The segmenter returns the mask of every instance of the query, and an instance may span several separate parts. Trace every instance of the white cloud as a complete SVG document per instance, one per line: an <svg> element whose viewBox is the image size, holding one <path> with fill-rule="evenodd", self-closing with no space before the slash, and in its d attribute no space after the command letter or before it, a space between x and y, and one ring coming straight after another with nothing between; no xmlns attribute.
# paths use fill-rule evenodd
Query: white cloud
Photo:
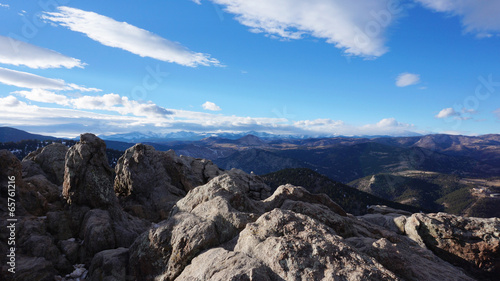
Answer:
<svg viewBox="0 0 500 281"><path fill-rule="evenodd" d="M92 91L97 92L102 90L93 88L88 88L80 86L73 84L67 84L64 80L60 79L56 79L48 78L25 72L18 71L4 68L0 67L0 83L1 83L22 88L36 89L53 90L71 90L88 91Z"/></svg>
<svg viewBox="0 0 500 281"><path fill-rule="evenodd" d="M200 65L208 66L211 65L220 65L219 61L207 54L193 52L178 43L170 41L148 31L129 24L125 22L120 22L113 19L96 13L63 6L58 8L59 12L47 12L41 17L44 19L68 28L74 31L83 33L92 39L99 42L104 45L122 49L138 55L142 57L149 57L163 61L175 63L186 66L194 67Z"/></svg>
<svg viewBox="0 0 500 281"><path fill-rule="evenodd" d="M473 119L471 115L476 114L477 114L477 110L463 108L459 111L454 110L456 109L450 108L445 108L440 111L435 117L441 119L452 117L457 120L468 120Z"/></svg>
<svg viewBox="0 0 500 281"><path fill-rule="evenodd" d="M77 109L98 110L113 111L123 115L131 114L135 116L154 117L164 117L172 114L172 112L151 102L141 103L137 101L131 100L127 97L123 97L117 94L106 94L102 96L84 96L70 100L70 103Z"/></svg>
<svg viewBox="0 0 500 281"><path fill-rule="evenodd" d="M362 134L377 135L398 135L405 134L410 131L414 129L414 125L400 122L393 118L385 118L375 124L370 124L362 126L360 130Z"/></svg>
<svg viewBox="0 0 500 281"><path fill-rule="evenodd" d="M222 109L214 103L212 102L207 101L202 105L203 109L213 111L219 111Z"/></svg>
<svg viewBox="0 0 500 281"><path fill-rule="evenodd" d="M396 86L400 87L404 87L417 84L420 82L420 75L416 74L408 73L401 73L396 79Z"/></svg>
<svg viewBox="0 0 500 281"><path fill-rule="evenodd" d="M309 1L297 0L255 0L251 1L243 0L210 0L225 7L225 11L236 15L236 19L242 24L249 27L252 32L262 32L274 37L289 39L299 39L309 35L314 37L323 39L341 49L347 54L365 57L378 57L389 51L385 44L385 36L386 30L400 15L403 10L399 3L383 0L360 0L354 1L332 0L313 0Z"/></svg>
<svg viewBox="0 0 500 281"><path fill-rule="evenodd" d="M1 36L0 34L0 63L15 65L17 66L22 65L32 68L58 68L62 67L69 68L78 67L83 68L85 64L77 59L65 56L55 51L43 48L21 41L9 37Z"/></svg>
<svg viewBox="0 0 500 281"><path fill-rule="evenodd" d="M377 123L360 126L349 125L340 120L322 119L297 121L290 123L286 118L273 118L234 116L182 110L166 109L150 103L140 107L133 101L115 94L110 94L98 97L83 97L68 101L75 107L71 109L46 107L29 105L13 96L0 98L0 125L21 127L35 129L39 132L44 131L56 132L60 135L77 135L83 132L93 132L99 134L122 133L134 131L145 132L152 131L163 133L183 130L197 132L238 132L259 131L277 134L306 135L312 136L341 135L398 135L405 134L414 129L413 125L399 122L392 118L384 119ZM121 115L97 113L86 110L102 110L124 114L129 113L134 115Z"/></svg>
<svg viewBox="0 0 500 281"><path fill-rule="evenodd" d="M55 79L47 78L29 73L12 70L0 67L0 83L13 86L24 88L29 88L31 89L36 88L43 89L60 90L64 90L66 86L64 81L60 79Z"/></svg>
<svg viewBox="0 0 500 281"><path fill-rule="evenodd" d="M31 101L56 104L71 107L75 109L92 110L99 110L111 112L116 112L122 115L126 115L130 114L135 116L152 117L164 117L172 114L172 112L151 102L143 103L131 100L127 97L123 97L117 94L106 94L102 96L83 96L76 98L69 98L62 94L57 94L53 92L41 89L33 89L29 91L16 91L12 93L23 97Z"/></svg>
<svg viewBox="0 0 500 281"><path fill-rule="evenodd" d="M11 7L9 6L11 5L7 4L0 3L0 7L9 8Z"/></svg>
<svg viewBox="0 0 500 281"><path fill-rule="evenodd" d="M415 0L424 6L438 12L443 12L461 17L464 27L466 32L473 32L481 36L489 36L492 32L498 34L500 31L500 1L490 0L492 1L464 0Z"/></svg>
<svg viewBox="0 0 500 281"><path fill-rule="evenodd" d="M52 103L67 106L69 105L69 99L64 95L56 94L52 92L46 90L40 89L33 89L29 91L16 91L11 94L16 94L25 98L32 101L47 103Z"/></svg>
<svg viewBox="0 0 500 281"><path fill-rule="evenodd" d="M434 117L442 119L443 118L453 117L457 117L460 116L460 113L456 111L452 108L447 108L443 109Z"/></svg>

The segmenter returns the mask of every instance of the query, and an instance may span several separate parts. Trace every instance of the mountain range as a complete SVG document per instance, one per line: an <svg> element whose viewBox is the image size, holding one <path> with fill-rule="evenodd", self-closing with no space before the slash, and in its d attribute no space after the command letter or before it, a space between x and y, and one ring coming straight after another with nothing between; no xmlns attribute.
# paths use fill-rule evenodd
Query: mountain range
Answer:
<svg viewBox="0 0 500 281"><path fill-rule="evenodd" d="M304 168L337 182L348 185L386 200L407 204L430 211L446 211L451 213L471 216L490 217L500 215L500 208L496 208L498 199L489 196L499 192L497 186L500 175L500 135L466 136L446 135L435 135L400 137L342 137L320 138L262 138L255 135L228 138L217 136L211 136L193 141L170 141L160 138L155 142L143 142L160 151L174 150L178 155L211 160L225 171L236 167L248 173L263 175L287 169L286 176L282 182L292 182L298 185L303 183L291 181L300 170ZM123 151L131 147L133 143L107 139L109 163L114 167ZM22 138L38 138L41 137L11 128L0 128L0 139L7 141L16 141ZM17 156L21 159L31 151L25 151ZM122 135L113 139L123 139ZM190 135L189 131L184 133L185 136ZM19 144L25 149L26 144ZM44 140L51 137L42 136Z"/></svg>
<svg viewBox="0 0 500 281"><path fill-rule="evenodd" d="M0 252L7 253L0 257L0 280L10 281L25 280L49 281L102 280L135 280L142 281L165 280L187 281L200 280L267 280L272 281L295 280L407 280L411 281L444 280L498 280L499 264L500 219L466 217L443 213L428 213L422 209L387 201L332 180L309 169L289 169L262 176L235 169L223 170L209 160L177 155L174 151L159 151L149 145L135 144L122 153L114 168L110 167L105 142L93 134L85 133L71 147L61 143L53 143L39 148L20 160L8 150L0 148ZM254 144L254 137L243 141L245 145ZM9 204L15 195L15 211Z"/></svg>

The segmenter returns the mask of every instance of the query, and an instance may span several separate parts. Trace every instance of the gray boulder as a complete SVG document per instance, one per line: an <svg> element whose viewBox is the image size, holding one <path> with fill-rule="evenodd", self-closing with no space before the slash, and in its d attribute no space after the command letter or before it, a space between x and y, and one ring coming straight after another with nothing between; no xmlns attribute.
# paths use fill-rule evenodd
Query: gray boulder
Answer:
<svg viewBox="0 0 500 281"><path fill-rule="evenodd" d="M332 229L304 215L285 210L276 209L262 215L255 223L248 224L246 228L240 233L238 241L234 249L237 252L243 252L261 261L285 280L400 280L397 276L372 258L361 253L345 243Z"/></svg>
<svg viewBox="0 0 500 281"><path fill-rule="evenodd" d="M443 213L436 214L414 214L406 220L405 230L406 235L424 247L428 248L441 258L448 261L453 264L459 265L475 276L485 279L489 279L493 280L500 275L500 218L491 218L487 219L483 218L464 217Z"/></svg>
<svg viewBox="0 0 500 281"><path fill-rule="evenodd" d="M37 164L47 177L50 181L57 185L61 185L64 181L65 159L68 149L65 145L58 143L53 143L28 154L23 160L23 162L28 162L30 161ZM31 164L23 164L23 168L25 167L26 172L30 171L28 167L33 165ZM30 168L37 170L36 166Z"/></svg>
<svg viewBox="0 0 500 281"><path fill-rule="evenodd" d="M457 281L472 281L474 279L464 274L459 268L455 267L439 258L430 251L421 247L412 241L401 239L398 243L393 243L385 238L378 239L363 237L352 237L345 240L348 244L354 247L360 251L375 259L386 268L406 280L428 280Z"/></svg>
<svg viewBox="0 0 500 281"><path fill-rule="evenodd" d="M113 172L108 163L105 142L92 134L82 134L78 143L69 149L66 155L63 189L62 194L69 204L86 205L92 208L107 208L113 205L117 205L117 200L113 190L113 184L112 180Z"/></svg>
<svg viewBox="0 0 500 281"><path fill-rule="evenodd" d="M189 191L195 187L206 183L222 172L211 161L181 156L176 156L173 151L164 152L155 150L152 146L140 144L138 144L126 150L124 154L119 160L115 169L116 175L114 186L114 191L120 198L121 203L128 212L136 216L147 219L151 221L157 221L166 219L173 205Z"/></svg>
<svg viewBox="0 0 500 281"><path fill-rule="evenodd" d="M107 250L97 253L92 260L91 265L89 269L89 275L88 280L93 281L119 281L132 279L127 275L128 267L128 255L129 251L125 248L116 248L118 249Z"/></svg>
<svg viewBox="0 0 500 281"><path fill-rule="evenodd" d="M221 281L241 281L245 280L252 281L282 281L283 279L276 274L267 266L257 259L251 257L244 253L238 252L228 251L222 248L214 248L202 253L192 260L191 264L187 266L179 277L174 280L179 281L200 281L204 280Z"/></svg>

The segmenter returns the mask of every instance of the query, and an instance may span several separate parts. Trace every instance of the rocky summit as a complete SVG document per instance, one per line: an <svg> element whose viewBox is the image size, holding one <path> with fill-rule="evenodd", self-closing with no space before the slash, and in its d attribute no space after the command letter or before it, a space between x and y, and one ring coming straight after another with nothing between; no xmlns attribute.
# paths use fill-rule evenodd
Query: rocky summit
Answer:
<svg viewBox="0 0 500 281"><path fill-rule="evenodd" d="M497 280L500 275L500 218L485 219L459 216L442 213L411 213L382 206L371 206L368 214L356 217L346 212L325 194L312 194L300 186L282 185L273 192L260 177L234 169L229 171L220 169L211 161L176 155L174 151L157 151L151 146L138 144L128 149L119 160L114 171L108 165L104 142L92 134L83 134L79 142L69 149L56 144L37 150L21 161L5 149L0 151L1 223L0 249L2 259L0 280L222 280ZM7 185L10 176L16 176L15 273L11 273L7 255L9 249Z"/></svg>

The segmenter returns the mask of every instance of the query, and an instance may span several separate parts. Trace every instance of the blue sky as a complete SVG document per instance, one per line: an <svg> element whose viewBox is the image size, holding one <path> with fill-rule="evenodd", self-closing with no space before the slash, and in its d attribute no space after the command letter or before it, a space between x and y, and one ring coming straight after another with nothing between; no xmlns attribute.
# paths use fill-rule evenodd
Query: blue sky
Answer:
<svg viewBox="0 0 500 281"><path fill-rule="evenodd" d="M405 135L410 132L478 135L499 132L500 111L500 2L467 0L418 0L406 1L384 0L315 0L309 1L291 0L121 1L22 1L0 0L0 126L11 126L32 132L63 136L75 136L84 132L103 134L134 132L150 132L163 133L179 131L210 132L232 132L259 131L278 134L319 135Z"/></svg>

